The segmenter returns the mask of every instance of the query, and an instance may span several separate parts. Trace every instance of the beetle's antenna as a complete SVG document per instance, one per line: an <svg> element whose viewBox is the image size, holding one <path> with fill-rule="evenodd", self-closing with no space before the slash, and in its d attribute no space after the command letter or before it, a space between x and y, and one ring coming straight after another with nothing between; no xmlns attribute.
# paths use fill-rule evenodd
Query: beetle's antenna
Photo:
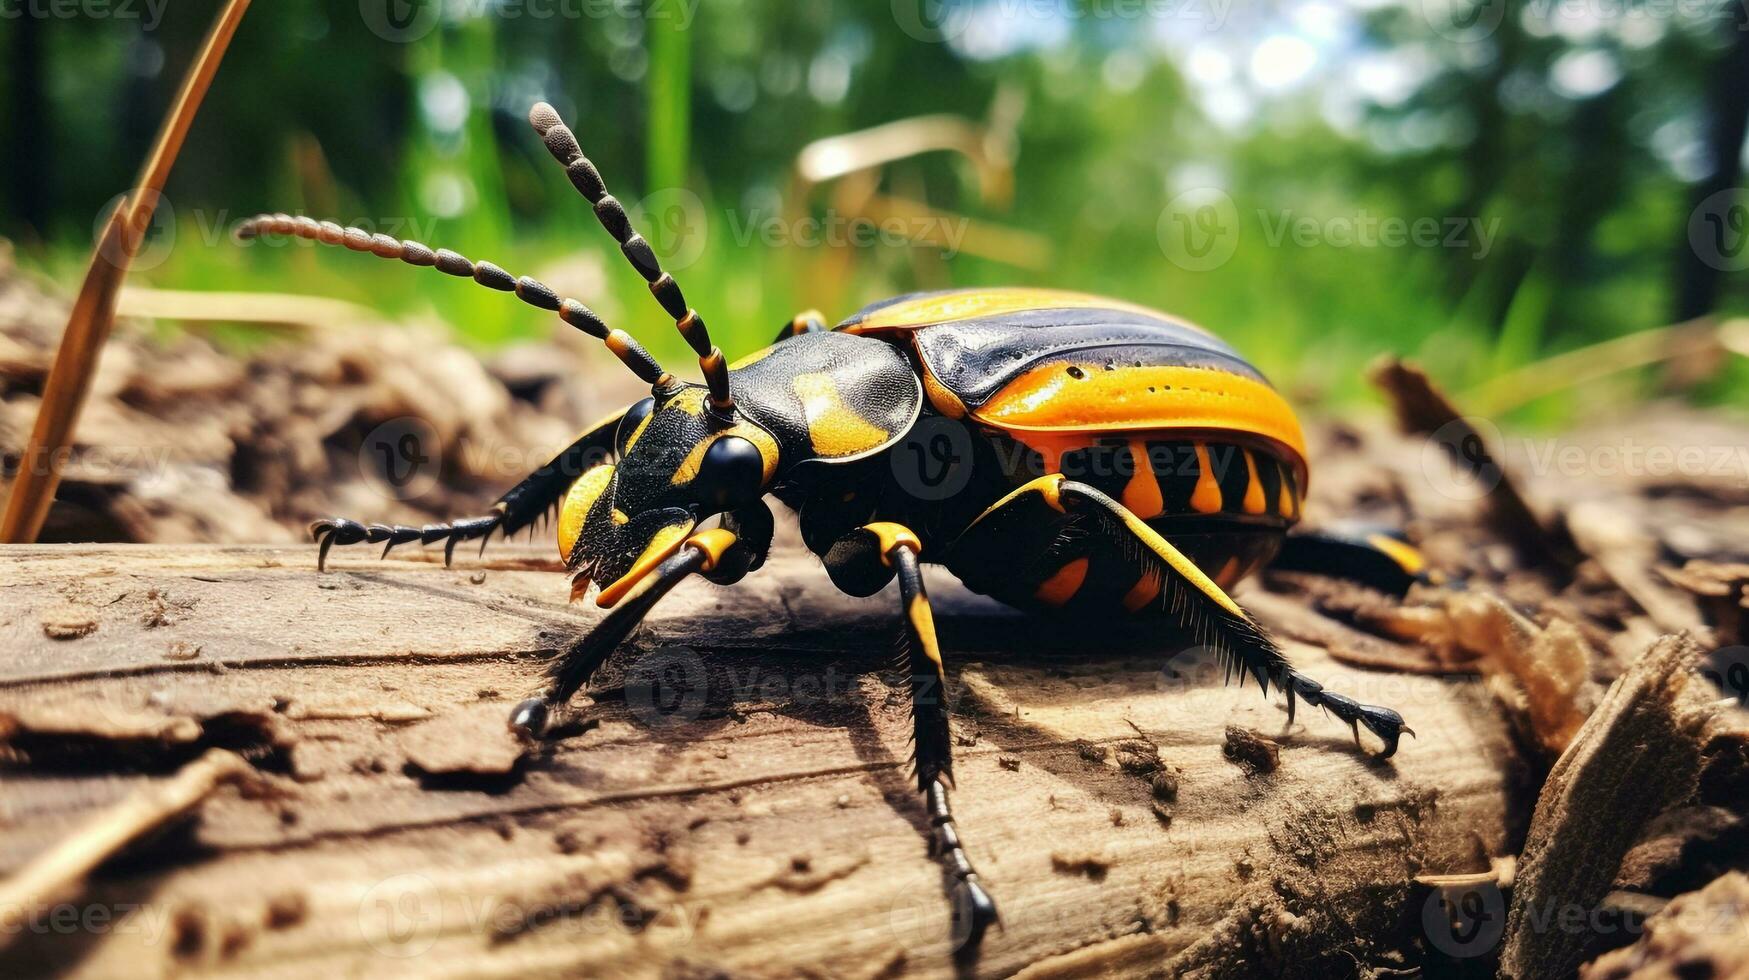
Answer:
<svg viewBox="0 0 1749 980"><path fill-rule="evenodd" d="M721 350L713 344L703 319L687 304L675 279L662 269L650 244L632 227L623 205L606 190L604 181L594 164L584 155L574 135L551 104L539 102L531 110L528 119L554 158L564 167L572 184L592 205L598 219L619 244L626 257L648 283L652 293L675 322L678 330L697 355L709 389L711 410L720 417L733 413L734 401L729 391L727 363Z"/></svg>
<svg viewBox="0 0 1749 980"><path fill-rule="evenodd" d="M266 235L300 238L403 261L415 267L433 267L450 275L469 279L494 290L511 292L530 305L557 313L564 322L603 342L635 375L653 387L669 386L673 381L642 345L624 331L609 328L596 313L577 300L559 297L551 287L529 277L515 277L489 261L476 263L448 249L434 249L415 241L405 241L307 217L278 214L256 216L241 222L234 234L243 241Z"/></svg>

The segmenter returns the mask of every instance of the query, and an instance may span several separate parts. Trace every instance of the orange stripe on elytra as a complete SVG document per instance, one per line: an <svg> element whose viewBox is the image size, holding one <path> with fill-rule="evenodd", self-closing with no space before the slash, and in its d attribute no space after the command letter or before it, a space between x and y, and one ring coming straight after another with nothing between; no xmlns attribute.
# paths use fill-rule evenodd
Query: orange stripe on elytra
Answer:
<svg viewBox="0 0 1749 980"><path fill-rule="evenodd" d="M1146 443L1140 439L1130 439L1129 444L1134 470L1123 492L1122 499L1124 506L1137 516L1145 519L1158 516L1163 512L1164 502L1160 486L1150 462Z"/></svg>
<svg viewBox="0 0 1749 980"><path fill-rule="evenodd" d="M1242 505L1244 512L1248 514L1263 514L1267 508L1263 492L1262 484L1257 471L1254 455L1250 450L1242 450L1246 462L1248 482Z"/></svg>
<svg viewBox="0 0 1749 980"><path fill-rule="evenodd" d="M1088 572L1089 558L1082 557L1068 562L1049 578L1039 585L1034 596L1040 601L1053 606L1060 606L1072 599L1084 583Z"/></svg>
<svg viewBox="0 0 1749 980"><path fill-rule="evenodd" d="M1291 519L1295 516L1296 495L1293 489L1293 482L1292 475L1286 466L1280 466L1281 476L1278 495L1277 512L1282 518Z"/></svg>
<svg viewBox="0 0 1749 980"><path fill-rule="evenodd" d="M1206 514L1218 513L1222 506L1222 499L1219 485L1214 476L1207 445L1198 441L1194 446L1198 462L1199 472L1197 482L1190 501L1191 507L1198 512Z"/></svg>
<svg viewBox="0 0 1749 980"><path fill-rule="evenodd" d="M1126 611L1134 613L1152 604L1161 591L1161 581L1159 575L1154 570L1150 569L1145 571L1123 598L1122 604Z"/></svg>

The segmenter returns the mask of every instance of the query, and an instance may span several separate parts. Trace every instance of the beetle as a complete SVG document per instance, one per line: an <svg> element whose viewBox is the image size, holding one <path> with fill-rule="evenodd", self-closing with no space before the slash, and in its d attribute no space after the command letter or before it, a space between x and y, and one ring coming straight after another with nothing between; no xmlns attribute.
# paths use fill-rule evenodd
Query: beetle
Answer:
<svg viewBox="0 0 1749 980"><path fill-rule="evenodd" d="M796 511L803 540L844 593L868 597L897 579L913 707L915 772L955 909L974 947L997 911L965 851L950 803L953 769L945 667L919 565L942 564L972 589L1023 609L1083 618L1117 614L1154 617L1222 657L1231 672L1285 692L1290 725L1297 698L1377 735L1388 758L1407 728L1398 712L1336 694L1293 668L1272 639L1228 594L1234 584L1265 564L1341 573L1399 594L1427 574L1418 553L1397 539L1292 535L1308 485L1308 456L1297 416L1261 374L1218 337L1181 319L1118 300L1044 289L974 289L908 295L872 304L832 328L814 311L785 323L775 343L731 365L552 106L539 103L529 121L698 357L705 384L679 381L630 336L536 280L422 244L285 214L261 215L240 225L239 237L296 236L439 270L514 295L598 339L650 388L650 396L594 425L565 450L503 495L488 515L418 528L326 519L312 524L321 569L335 544L444 542L446 562L459 542L517 533L556 508L558 544L577 599L593 585L608 616L554 660L545 692L516 706L509 724L529 739L550 734L567 703L661 598L690 575L729 585L763 565L773 536L770 497ZM955 492L930 492L905 456L927 457L944 440L954 450Z"/></svg>

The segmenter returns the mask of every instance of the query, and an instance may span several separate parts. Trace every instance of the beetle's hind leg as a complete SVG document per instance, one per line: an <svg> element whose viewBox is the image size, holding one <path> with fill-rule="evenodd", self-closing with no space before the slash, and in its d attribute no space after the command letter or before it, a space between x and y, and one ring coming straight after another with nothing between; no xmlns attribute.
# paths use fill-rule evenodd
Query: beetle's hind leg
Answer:
<svg viewBox="0 0 1749 980"><path fill-rule="evenodd" d="M1280 550L1269 566L1275 569L1343 578L1391 595L1402 597L1417 583L1440 584L1444 578L1428 567L1426 560L1415 547L1393 535L1375 531L1357 533L1311 532L1291 533L1285 536Z"/></svg>
<svg viewBox="0 0 1749 980"><path fill-rule="evenodd" d="M1402 733L1413 733L1394 709L1366 704L1328 689L1293 668L1273 640L1232 598L1164 537L1124 506L1093 487L1070 481L1060 474L1050 474L1021 487L980 515L952 546L949 565L971 588L989 592L1014 575L1011 564L978 560L977 556L1026 537L1030 529L1047 528L1068 515L1075 525L1105 541L1117 544L1134 582L1122 599L1122 606L1134 615L1150 611L1170 615L1197 643L1216 652L1243 682L1249 674L1265 693L1272 683L1284 690L1291 725L1297 698L1325 709L1350 726L1356 737L1362 724L1382 741L1381 759L1395 754ZM1035 584L1040 587L1063 561L1040 547L1048 560L1034 563ZM1074 602L1079 580L1058 599Z"/></svg>

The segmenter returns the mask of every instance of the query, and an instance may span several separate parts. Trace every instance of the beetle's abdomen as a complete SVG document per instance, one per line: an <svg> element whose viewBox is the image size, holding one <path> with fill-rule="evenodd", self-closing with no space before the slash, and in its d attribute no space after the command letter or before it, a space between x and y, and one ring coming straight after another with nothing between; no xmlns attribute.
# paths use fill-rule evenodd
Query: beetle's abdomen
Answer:
<svg viewBox="0 0 1749 980"><path fill-rule="evenodd" d="M1044 475L1058 473L1099 490L1170 537L1175 526L1261 527L1284 531L1299 519L1304 493L1293 461L1278 453L1272 445L1262 440L1238 440L1228 436L1187 437L1175 432L1144 431L1119 435L1063 435L1040 448L1001 432L987 432L997 464L1003 471L1001 492L1008 492ZM1204 570L1216 578L1219 567Z"/></svg>

